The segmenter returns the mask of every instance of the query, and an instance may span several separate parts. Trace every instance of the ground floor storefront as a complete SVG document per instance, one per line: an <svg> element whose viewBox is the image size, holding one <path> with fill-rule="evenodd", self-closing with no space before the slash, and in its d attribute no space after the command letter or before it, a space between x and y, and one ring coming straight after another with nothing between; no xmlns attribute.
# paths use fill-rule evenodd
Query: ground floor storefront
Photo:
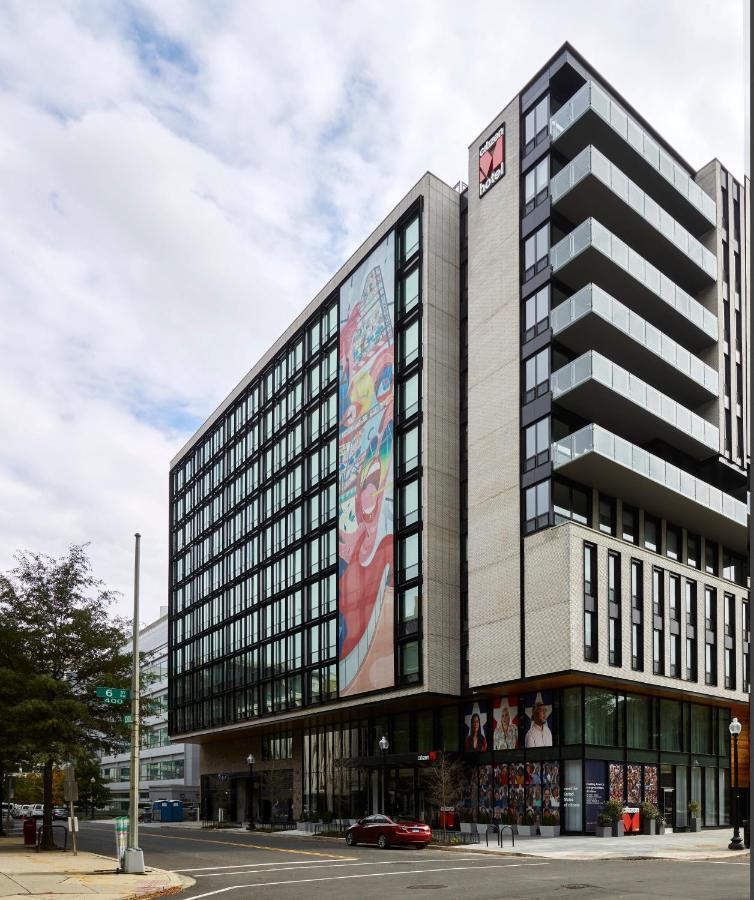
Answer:
<svg viewBox="0 0 754 900"><path fill-rule="evenodd" d="M515 694L499 694L414 709L366 707L323 722L302 724L295 728L206 740L202 747L202 816L206 819L299 820L327 815L352 820L378 811L438 823L440 807L454 807L453 821L559 824L562 833L594 833L597 816L606 799L615 799L632 808L647 800L660 808L670 828L683 829L692 825L690 810L703 827L729 825L733 803L729 725L732 714L742 720L748 748L747 710L681 696L643 694L593 683L526 687ZM740 809L748 808L748 749L740 767ZM252 770L245 761L249 752L255 757ZM438 778L438 767L450 770Z"/></svg>

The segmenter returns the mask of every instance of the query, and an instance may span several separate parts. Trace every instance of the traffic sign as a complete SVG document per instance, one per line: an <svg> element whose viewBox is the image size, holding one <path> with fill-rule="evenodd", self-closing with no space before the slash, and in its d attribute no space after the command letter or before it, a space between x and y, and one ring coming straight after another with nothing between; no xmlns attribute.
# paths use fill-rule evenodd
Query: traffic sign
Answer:
<svg viewBox="0 0 754 900"><path fill-rule="evenodd" d="M123 719L125 725L131 725L132 723L132 716L129 714L125 715Z"/></svg>
<svg viewBox="0 0 754 900"><path fill-rule="evenodd" d="M124 699L112 697L105 697L103 702L107 704L116 705L122 705L126 702Z"/></svg>
<svg viewBox="0 0 754 900"><path fill-rule="evenodd" d="M121 701L130 699L130 689L125 689L102 687L98 687L96 690L96 697L101 699L110 700L116 699Z"/></svg>

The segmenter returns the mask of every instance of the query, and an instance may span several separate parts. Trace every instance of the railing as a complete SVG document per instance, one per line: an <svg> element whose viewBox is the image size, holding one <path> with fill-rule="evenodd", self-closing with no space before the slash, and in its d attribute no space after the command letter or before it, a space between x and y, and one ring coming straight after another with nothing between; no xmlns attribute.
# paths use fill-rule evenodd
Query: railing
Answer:
<svg viewBox="0 0 754 900"><path fill-rule="evenodd" d="M717 371L617 300L598 286L590 283L582 288L550 312L550 318L553 334L557 334L582 317L590 313L596 314L691 379L715 395L719 392L719 379Z"/></svg>
<svg viewBox="0 0 754 900"><path fill-rule="evenodd" d="M575 122L590 109L601 118L618 134L653 168L713 225L716 224L716 202L698 186L688 174L648 133L636 120L627 113L603 88L593 81L588 81L550 118L550 139L555 141Z"/></svg>
<svg viewBox="0 0 754 900"><path fill-rule="evenodd" d="M550 190L553 204L590 174L611 189L614 193L709 275L712 280L717 278L717 258L603 154L596 148L590 145L585 148L566 166L551 179Z"/></svg>
<svg viewBox="0 0 754 900"><path fill-rule="evenodd" d="M452 845L453 844L477 844L481 841L478 832L467 832L452 830L432 829L432 842L436 843Z"/></svg>
<svg viewBox="0 0 754 900"><path fill-rule="evenodd" d="M54 824L54 823L48 826L41 825L38 829L36 835L36 849L39 853L46 828L49 828L52 833L51 836L54 845L54 829L61 829L64 835L63 850L67 849L68 830L66 826L61 824Z"/></svg>
<svg viewBox="0 0 754 900"><path fill-rule="evenodd" d="M595 351L588 351L551 375L551 387L554 400L590 379L604 385L661 420L666 422L713 450L719 450L719 431L717 427L689 409L640 379L630 372Z"/></svg>
<svg viewBox="0 0 754 900"><path fill-rule="evenodd" d="M595 219L589 217L550 249L550 261L555 273L590 246L597 249L677 312L714 340L719 336L717 318L697 301Z"/></svg>
<svg viewBox="0 0 754 900"><path fill-rule="evenodd" d="M685 471L595 424L590 424L563 439L552 444L553 467L557 469L590 453L596 453L654 481L667 489L672 490L720 514L742 526L747 526L748 505L740 501Z"/></svg>

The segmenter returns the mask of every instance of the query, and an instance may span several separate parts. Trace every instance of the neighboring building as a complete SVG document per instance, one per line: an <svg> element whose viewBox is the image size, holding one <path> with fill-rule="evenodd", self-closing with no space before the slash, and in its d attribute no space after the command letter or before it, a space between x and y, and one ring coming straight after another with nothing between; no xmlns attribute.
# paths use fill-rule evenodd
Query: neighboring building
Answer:
<svg viewBox="0 0 754 900"><path fill-rule="evenodd" d="M741 779L748 781L749 607L747 537L749 290L748 191L715 160L696 173L569 44L562 47L470 145L468 184L452 189L427 172L173 459L170 477L170 734L200 744L204 815L243 819L250 786L254 817L329 810L351 817L380 808L383 771L388 812L429 815L423 776L435 750L456 751L468 771L461 805L475 814L555 815L567 832L592 831L602 800L657 801L674 827L686 826L688 801L699 801L705 825L726 824L730 814L728 719L743 720ZM245 760L250 751L257 757L252 784Z"/></svg>
<svg viewBox="0 0 754 900"><path fill-rule="evenodd" d="M159 712L144 721L149 726L141 734L139 799L140 805L159 800L180 800L194 806L199 802L199 748L191 744L176 743L168 736L167 707L167 638L168 626L167 607L161 607L161 616L140 631L140 652L150 654L142 670L143 679L154 678L152 683L142 687L142 695L154 702ZM130 748L126 747L120 754L100 756L102 778L107 784L112 796L111 809L127 813L129 804L130 762Z"/></svg>

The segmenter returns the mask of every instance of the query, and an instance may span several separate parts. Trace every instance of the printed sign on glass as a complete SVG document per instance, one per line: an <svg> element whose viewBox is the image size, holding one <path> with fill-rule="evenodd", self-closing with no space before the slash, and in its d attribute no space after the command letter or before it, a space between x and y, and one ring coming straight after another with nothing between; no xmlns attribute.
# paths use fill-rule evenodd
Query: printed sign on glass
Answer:
<svg viewBox="0 0 754 900"><path fill-rule="evenodd" d="M524 743L526 748L539 747L551 747L553 743L553 696L551 691L540 691L535 694L528 694L525 698L525 732Z"/></svg>
<svg viewBox="0 0 754 900"><path fill-rule="evenodd" d="M468 752L483 752L488 750L486 734L487 724L487 713L486 704L474 703L466 706L464 718L465 727L464 750Z"/></svg>
<svg viewBox="0 0 754 900"><path fill-rule="evenodd" d="M518 695L511 695L498 698L494 700L492 713L493 721L493 750L513 750L519 747L519 736Z"/></svg>

